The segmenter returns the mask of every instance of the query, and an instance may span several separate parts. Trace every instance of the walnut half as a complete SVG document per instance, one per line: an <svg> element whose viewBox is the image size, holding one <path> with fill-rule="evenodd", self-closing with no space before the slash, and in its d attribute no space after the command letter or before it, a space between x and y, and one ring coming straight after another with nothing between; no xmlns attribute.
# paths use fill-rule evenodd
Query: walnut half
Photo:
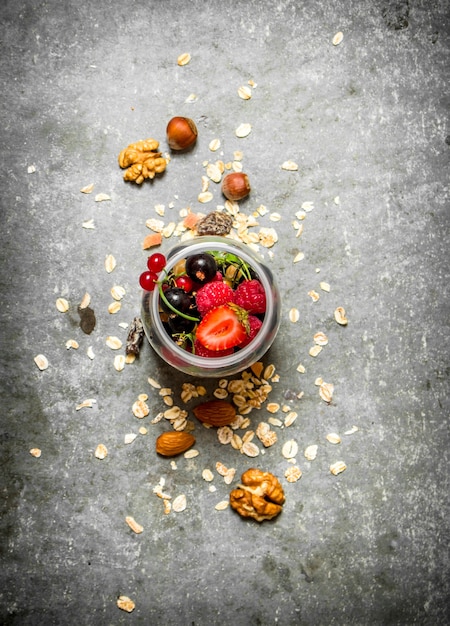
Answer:
<svg viewBox="0 0 450 626"><path fill-rule="evenodd" d="M282 505L285 501L285 497L283 489L278 479L272 474L268 472L264 472L258 469L252 468L242 474L241 479L242 483L230 493L230 506L243 517L249 517L254 519L259 522L271 519L277 516L282 510Z"/></svg>
<svg viewBox="0 0 450 626"><path fill-rule="evenodd" d="M120 168L127 168L124 174L124 180L129 181L133 181L140 185L147 178L153 179L157 173L161 173L165 171L167 163L166 159L162 157L160 152L158 152L159 142L150 138L151 139L141 140L135 143L128 145L119 155L118 160Z"/></svg>

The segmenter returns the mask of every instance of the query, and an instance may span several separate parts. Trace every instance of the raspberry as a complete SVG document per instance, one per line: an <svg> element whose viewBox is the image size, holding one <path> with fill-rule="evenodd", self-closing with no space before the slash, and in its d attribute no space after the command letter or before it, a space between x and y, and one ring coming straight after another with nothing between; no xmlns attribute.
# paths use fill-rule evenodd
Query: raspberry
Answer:
<svg viewBox="0 0 450 626"><path fill-rule="evenodd" d="M223 350L215 351L217 350L210 350L203 346L200 342L196 340L194 346L195 355L203 357L212 358L210 357L217 358L223 356L227 356L234 353L234 348L231 348Z"/></svg>
<svg viewBox="0 0 450 626"><path fill-rule="evenodd" d="M255 337L259 331L262 325L262 321L256 316L250 314L248 317L249 333L247 337L239 346L239 348L242 348L249 344Z"/></svg>
<svg viewBox="0 0 450 626"><path fill-rule="evenodd" d="M264 289L261 283L255 279L243 281L236 289L234 295L234 303L248 311L249 313L256 314L264 313L266 309L266 298Z"/></svg>
<svg viewBox="0 0 450 626"><path fill-rule="evenodd" d="M201 316L203 316L212 309L233 301L234 293L226 282L214 281L208 283L199 289L196 296L196 302L198 311Z"/></svg>

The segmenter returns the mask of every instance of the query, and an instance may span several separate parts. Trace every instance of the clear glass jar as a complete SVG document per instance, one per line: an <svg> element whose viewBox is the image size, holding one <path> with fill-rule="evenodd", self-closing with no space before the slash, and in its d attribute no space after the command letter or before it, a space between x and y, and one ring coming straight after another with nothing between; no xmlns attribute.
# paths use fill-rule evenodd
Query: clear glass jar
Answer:
<svg viewBox="0 0 450 626"><path fill-rule="evenodd" d="M195 355L177 345L163 325L160 314L160 298L158 289L143 293L141 316L146 337L157 354L168 364L189 375L203 377L218 377L237 373L247 368L260 359L273 343L279 328L281 303L279 291L271 271L264 263L262 259L246 245L225 237L201 236L174 246L166 255L166 270L170 271L177 263L191 255L209 251L216 251L234 254L250 265L264 288L266 297L266 310L261 328L254 339L246 346L230 355L212 358Z"/></svg>

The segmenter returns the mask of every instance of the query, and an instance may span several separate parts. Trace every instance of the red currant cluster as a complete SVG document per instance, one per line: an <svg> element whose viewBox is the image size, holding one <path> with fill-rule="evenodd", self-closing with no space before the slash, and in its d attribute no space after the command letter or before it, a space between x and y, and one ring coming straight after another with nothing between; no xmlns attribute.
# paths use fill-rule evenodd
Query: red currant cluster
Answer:
<svg viewBox="0 0 450 626"><path fill-rule="evenodd" d="M155 253L148 257L147 264L148 270L142 273L139 278L139 283L142 288L146 291L153 291L157 283L159 274L164 268L166 264L166 260L165 256L161 253Z"/></svg>

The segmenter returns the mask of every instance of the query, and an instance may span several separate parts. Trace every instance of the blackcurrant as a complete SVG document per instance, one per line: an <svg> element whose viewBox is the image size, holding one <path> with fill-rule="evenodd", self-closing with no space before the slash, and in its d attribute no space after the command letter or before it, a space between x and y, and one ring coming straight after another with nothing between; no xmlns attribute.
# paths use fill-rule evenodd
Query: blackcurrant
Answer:
<svg viewBox="0 0 450 626"><path fill-rule="evenodd" d="M186 258L186 272L193 281L200 284L204 284L214 279L217 271L217 265L213 256L208 253L200 253Z"/></svg>
<svg viewBox="0 0 450 626"><path fill-rule="evenodd" d="M168 323L170 330L174 333L188 333L194 329L196 322L182 317L174 314L169 316Z"/></svg>
<svg viewBox="0 0 450 626"><path fill-rule="evenodd" d="M191 297L181 288L177 287L171 287L164 292L165 298L173 308L180 312L188 314L191 307L192 303ZM161 297L161 306L163 310L170 314L174 312Z"/></svg>

